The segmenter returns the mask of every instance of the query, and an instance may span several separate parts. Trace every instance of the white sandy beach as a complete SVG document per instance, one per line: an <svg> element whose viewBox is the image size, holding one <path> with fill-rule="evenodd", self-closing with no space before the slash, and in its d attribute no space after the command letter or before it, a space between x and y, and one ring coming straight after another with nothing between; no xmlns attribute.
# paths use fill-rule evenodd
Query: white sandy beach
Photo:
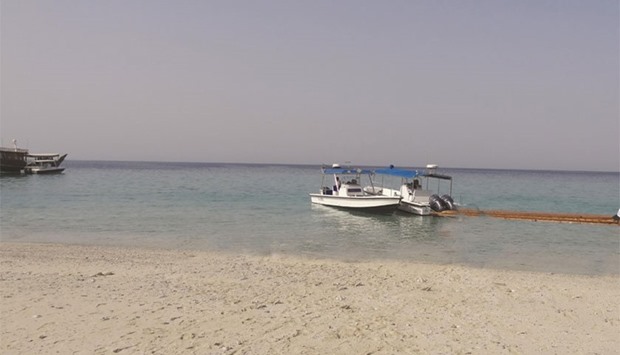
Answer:
<svg viewBox="0 0 620 355"><path fill-rule="evenodd" d="M136 353L163 354L185 353L208 354L408 354L413 353L458 354L506 353L523 354L616 354L620 352L620 284L618 276L587 276L488 270L448 265L435 265L394 262L349 263L278 256L235 256L205 252L171 251L98 247L0 243L0 285L1 305L0 354L132 354Z"/></svg>

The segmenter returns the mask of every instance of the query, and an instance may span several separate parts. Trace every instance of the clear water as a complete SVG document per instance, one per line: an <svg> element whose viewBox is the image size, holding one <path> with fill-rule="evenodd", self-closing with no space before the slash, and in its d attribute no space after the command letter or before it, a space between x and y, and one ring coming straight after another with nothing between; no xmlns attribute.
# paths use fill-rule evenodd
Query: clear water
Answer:
<svg viewBox="0 0 620 355"><path fill-rule="evenodd" d="M3 241L69 243L215 250L259 254L290 254L352 261L378 259L390 259L462 264L480 267L586 274L620 274L620 230L617 226L568 224L504 220L486 217L433 218L398 213L389 216L351 213L310 203L308 193L319 190L321 179L319 166L111 162L91 162L67 161L65 174L45 176L3 176L0 180L0 232ZM457 202L473 208L582 213L612 215L620 208L620 175L616 173L442 169L440 172L454 176L453 196Z"/></svg>

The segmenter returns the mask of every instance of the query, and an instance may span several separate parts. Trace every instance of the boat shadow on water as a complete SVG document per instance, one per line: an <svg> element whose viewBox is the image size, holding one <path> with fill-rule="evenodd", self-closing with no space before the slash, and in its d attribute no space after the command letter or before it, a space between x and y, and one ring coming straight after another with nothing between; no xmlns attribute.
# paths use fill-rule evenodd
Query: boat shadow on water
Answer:
<svg viewBox="0 0 620 355"><path fill-rule="evenodd" d="M406 260L431 260L438 254L437 249L443 250L445 243L452 244L447 219L424 216L418 216L403 212L396 212L392 214L374 214L335 208L313 204L311 208L315 226L317 226L305 242L303 249L310 253L345 260L359 261L381 259Z"/></svg>
<svg viewBox="0 0 620 355"><path fill-rule="evenodd" d="M421 233L429 237L435 234L432 232L438 230L444 223L443 218L413 215L409 213L400 211L393 211L389 213L374 213L361 210L355 210L312 204L311 209L315 213L316 218L320 219L319 223L325 226L329 226L341 231L345 231L349 234L379 234L383 237L401 239L418 238Z"/></svg>

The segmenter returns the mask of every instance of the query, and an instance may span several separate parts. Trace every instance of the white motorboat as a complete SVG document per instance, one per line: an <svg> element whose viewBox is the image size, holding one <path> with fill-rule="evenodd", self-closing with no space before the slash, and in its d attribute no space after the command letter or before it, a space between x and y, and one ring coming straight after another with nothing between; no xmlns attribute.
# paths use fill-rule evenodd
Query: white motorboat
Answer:
<svg viewBox="0 0 620 355"><path fill-rule="evenodd" d="M57 153L50 153L48 154L28 154L27 159L28 163L25 167L25 172L29 174L53 174L62 173L65 168L60 166L64 160L67 154L61 155Z"/></svg>
<svg viewBox="0 0 620 355"><path fill-rule="evenodd" d="M391 213L398 208L400 200L400 196L387 196L365 193L361 186L361 179L364 178L368 180L372 186L372 170L349 168L342 168L336 164L331 168L322 168L323 177L319 193L310 193L311 202L322 205L360 211Z"/></svg>
<svg viewBox="0 0 620 355"><path fill-rule="evenodd" d="M422 216L429 215L435 212L454 209L455 205L451 196L452 192L452 177L435 173L438 165L427 165L427 171L421 174L416 170L394 168L393 165L385 169L379 169L375 170L375 174L392 176L401 178L400 189L394 189L373 184L364 188L364 192L385 196L397 196L401 198L398 209L403 211ZM450 180L450 192L439 197L440 186L438 186L436 191L429 190L429 180Z"/></svg>

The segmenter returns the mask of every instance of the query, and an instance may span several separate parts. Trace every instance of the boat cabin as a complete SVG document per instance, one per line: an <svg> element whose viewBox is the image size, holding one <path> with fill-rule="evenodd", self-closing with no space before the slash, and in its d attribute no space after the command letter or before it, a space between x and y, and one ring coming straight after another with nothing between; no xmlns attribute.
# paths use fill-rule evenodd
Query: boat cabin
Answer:
<svg viewBox="0 0 620 355"><path fill-rule="evenodd" d="M366 195L360 183L362 175L366 174L370 175L373 171L360 169L345 169L337 167L339 168L335 168L323 169L323 176L321 192L324 195L330 195L344 197L360 197Z"/></svg>

